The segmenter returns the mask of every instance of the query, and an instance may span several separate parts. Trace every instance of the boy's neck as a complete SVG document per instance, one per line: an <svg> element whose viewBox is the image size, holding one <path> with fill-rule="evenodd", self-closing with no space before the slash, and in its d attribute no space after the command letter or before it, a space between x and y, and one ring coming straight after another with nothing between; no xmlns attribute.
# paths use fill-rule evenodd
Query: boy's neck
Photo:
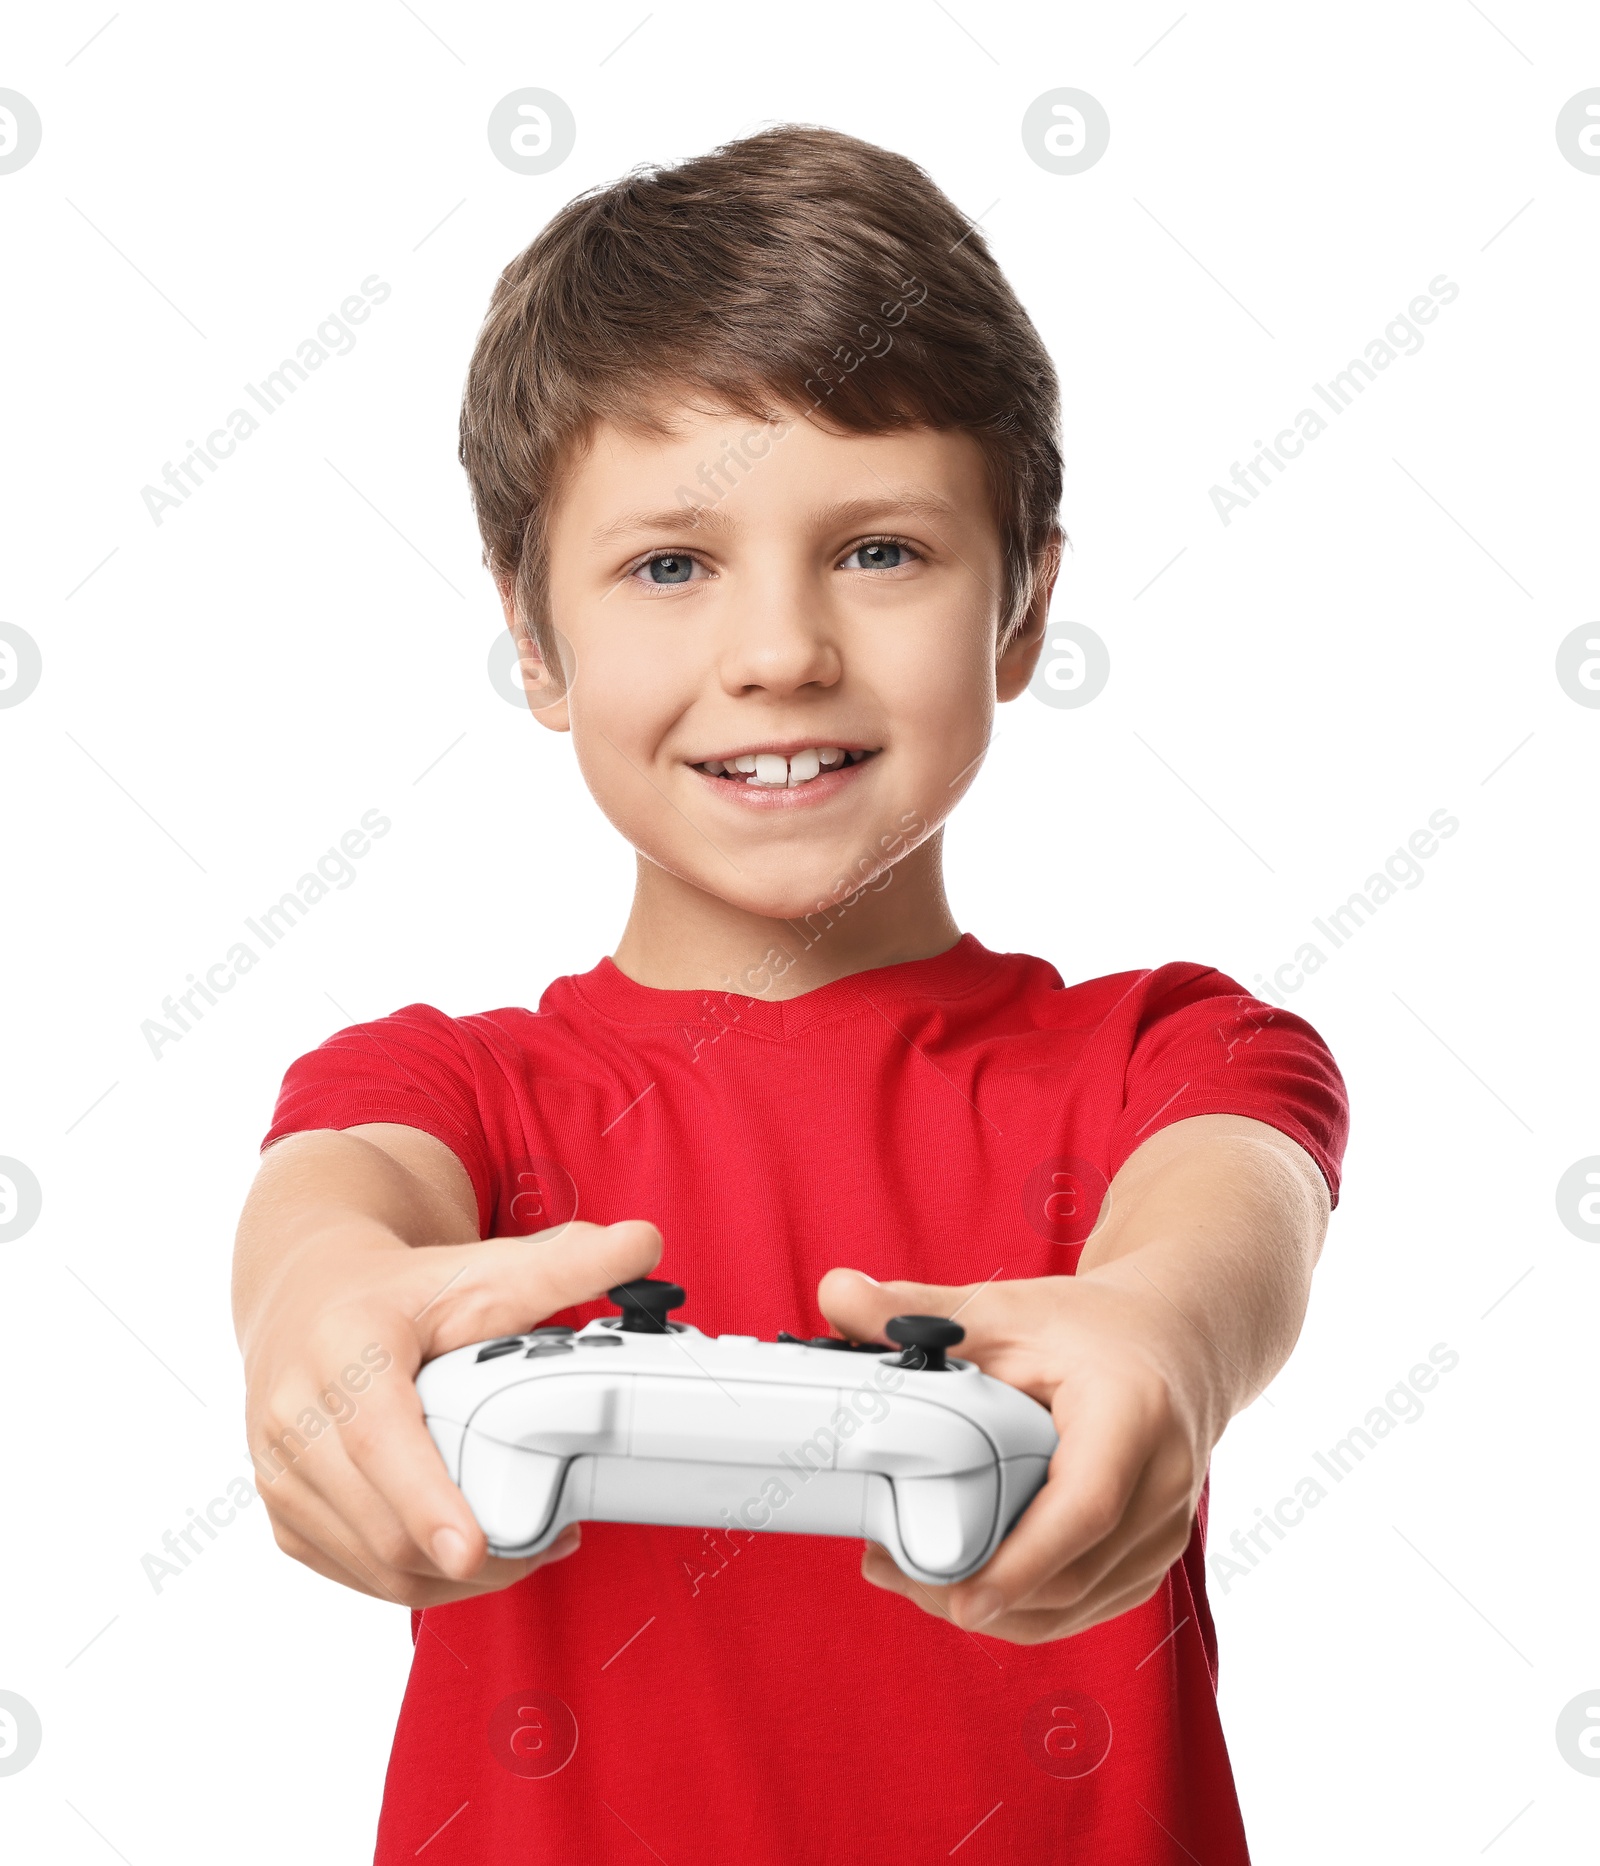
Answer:
<svg viewBox="0 0 1600 1866"><path fill-rule="evenodd" d="M635 895L626 927L612 958L618 968L637 983L660 989L725 990L774 1000L795 998L828 982L876 967L934 956L951 948L962 936L945 897L942 873L942 835L930 837L847 904L842 901L795 920L769 918L722 901L639 856Z"/></svg>

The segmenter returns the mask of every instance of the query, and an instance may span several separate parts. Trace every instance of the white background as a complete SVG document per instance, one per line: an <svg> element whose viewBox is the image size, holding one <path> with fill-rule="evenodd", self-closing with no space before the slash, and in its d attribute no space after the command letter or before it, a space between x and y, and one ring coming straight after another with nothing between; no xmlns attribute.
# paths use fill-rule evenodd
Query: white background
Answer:
<svg viewBox="0 0 1600 1866"><path fill-rule="evenodd" d="M285 1064L337 1027L421 999L458 1013L522 1001L611 948L629 896L631 860L578 784L567 747L506 704L485 672L497 618L454 449L458 391L496 271L577 190L784 119L827 123L912 155L982 227L1057 359L1064 391L1069 559L1055 609L1109 644L1110 685L1081 710L1017 702L948 838L955 909L988 946L1044 954L1069 978L1192 958L1253 985L1439 808L1461 822L1424 871L1288 1000L1330 1041L1353 1095L1347 1174L1302 1342L1286 1373L1231 1429L1214 1462L1214 1543L1253 1523L1440 1341L1461 1357L1427 1404L1226 1594L1218 1590L1224 1720L1260 1863L1591 1860L1600 1784L1561 1759L1556 1715L1600 1680L1593 1586L1593 1314L1600 1255L1557 1217L1559 1176L1600 1147L1594 1078L1594 768L1600 717L1557 685L1557 645L1593 616L1599 183L1559 153L1556 111L1600 78L1600 16L1578 4L1216 5L674 7L142 6L13 10L0 75L42 114L41 153L0 182L5 362L0 616L38 641L43 681L0 719L5 935L0 1150L38 1175L44 1215L0 1252L5 1519L0 1684L39 1709L45 1746L0 1788L0 1833L16 1861L367 1858L410 1644L403 1614L323 1583L279 1555L256 1505L157 1595L139 1561L246 1468L228 1286L231 1233ZM202 1023L155 1061L139 1028L372 807L393 831ZM357 336L178 510L153 523L139 494L374 272L394 288ZM1441 272L1460 296L1277 483L1224 527L1208 494ZM487 146L491 106L525 84L555 90L577 115L576 151L551 175L514 175ZM1020 141L1026 105L1061 84L1090 91L1110 113L1110 151L1083 175L1047 174Z"/></svg>

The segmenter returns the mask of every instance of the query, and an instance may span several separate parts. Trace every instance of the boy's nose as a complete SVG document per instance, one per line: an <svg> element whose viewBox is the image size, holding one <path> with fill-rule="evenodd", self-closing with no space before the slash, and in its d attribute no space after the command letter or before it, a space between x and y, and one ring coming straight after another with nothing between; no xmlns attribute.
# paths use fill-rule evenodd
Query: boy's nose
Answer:
<svg viewBox="0 0 1600 1866"><path fill-rule="evenodd" d="M842 672L842 656L821 612L822 604L805 602L797 592L766 587L755 592L728 618L719 661L724 689L733 696L759 690L782 695L813 685L827 687L836 683Z"/></svg>

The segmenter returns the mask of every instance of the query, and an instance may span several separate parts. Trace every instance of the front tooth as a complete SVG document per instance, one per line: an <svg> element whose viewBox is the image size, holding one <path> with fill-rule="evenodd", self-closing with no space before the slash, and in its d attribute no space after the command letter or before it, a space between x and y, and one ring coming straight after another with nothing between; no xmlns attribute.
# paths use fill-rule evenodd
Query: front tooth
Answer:
<svg viewBox="0 0 1600 1866"><path fill-rule="evenodd" d="M788 784L793 786L816 777L820 768L820 756L816 749L806 748L793 755L788 762Z"/></svg>
<svg viewBox="0 0 1600 1866"><path fill-rule="evenodd" d="M736 757L728 768L744 773L752 773L757 769L757 755L745 754Z"/></svg>
<svg viewBox="0 0 1600 1866"><path fill-rule="evenodd" d="M754 782L768 786L785 786L788 779L788 760L782 755L766 753L754 755Z"/></svg>
<svg viewBox="0 0 1600 1866"><path fill-rule="evenodd" d="M839 747L823 747L818 750L817 755L821 767L831 767L840 763L845 755Z"/></svg>
<svg viewBox="0 0 1600 1866"><path fill-rule="evenodd" d="M713 775L722 775L725 769L724 763L720 760L714 759L709 759L702 762L702 769Z"/></svg>

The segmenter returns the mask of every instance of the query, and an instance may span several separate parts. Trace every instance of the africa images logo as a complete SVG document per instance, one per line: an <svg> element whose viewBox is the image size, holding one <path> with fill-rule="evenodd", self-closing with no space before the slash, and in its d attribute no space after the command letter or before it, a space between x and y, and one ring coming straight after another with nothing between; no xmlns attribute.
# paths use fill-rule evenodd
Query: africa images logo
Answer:
<svg viewBox="0 0 1600 1866"><path fill-rule="evenodd" d="M1433 277L1426 290L1413 298L1403 313L1395 313L1380 335L1369 341L1360 357L1353 357L1325 383L1312 383L1313 394L1336 420L1348 410L1378 376L1400 357L1414 356L1425 345L1421 327L1431 324L1459 295L1459 287L1444 274ZM1307 442L1321 438L1331 425L1327 416L1308 406L1301 409L1269 442L1256 438L1254 456L1246 462L1232 462L1231 486L1213 485L1209 490L1211 502L1224 528L1230 524L1234 511L1244 511L1304 452Z"/></svg>
<svg viewBox="0 0 1600 1866"><path fill-rule="evenodd" d="M177 1043L206 1015L202 1006L215 1007L225 995L329 893L348 889L358 877L354 862L368 855L373 843L389 833L392 823L376 809L367 810L356 827L348 831L317 860L316 871L302 874L294 889L243 922L262 950L243 938L235 940L221 959L209 966L202 977L188 973L188 988L162 1000L162 1019L146 1018L140 1026L153 1058L160 1062L166 1046Z"/></svg>
<svg viewBox="0 0 1600 1866"><path fill-rule="evenodd" d="M160 485L145 484L140 495L154 524L159 528L167 511L177 511L236 451L240 442L252 438L269 418L279 410L315 370L335 356L347 355L358 342L350 325L360 325L391 296L392 288L374 273L363 280L358 291L344 298L337 311L330 311L315 330L258 383L246 382L245 393L261 412L259 416L243 406L234 407L202 442L190 437L185 444L187 451L176 463L165 461Z"/></svg>

